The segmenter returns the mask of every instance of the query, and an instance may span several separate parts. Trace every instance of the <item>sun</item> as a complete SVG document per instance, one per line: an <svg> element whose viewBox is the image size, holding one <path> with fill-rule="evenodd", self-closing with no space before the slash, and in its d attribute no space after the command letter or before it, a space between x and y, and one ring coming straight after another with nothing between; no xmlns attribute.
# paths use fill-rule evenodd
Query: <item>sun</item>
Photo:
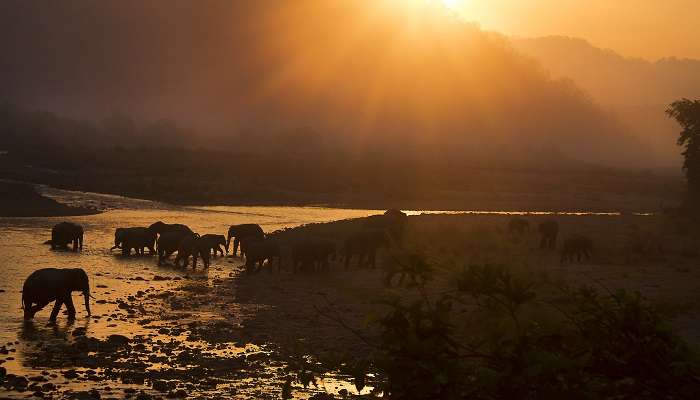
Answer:
<svg viewBox="0 0 700 400"><path fill-rule="evenodd" d="M450 9L453 11L457 11L459 8L462 2L462 0L440 0L445 7Z"/></svg>

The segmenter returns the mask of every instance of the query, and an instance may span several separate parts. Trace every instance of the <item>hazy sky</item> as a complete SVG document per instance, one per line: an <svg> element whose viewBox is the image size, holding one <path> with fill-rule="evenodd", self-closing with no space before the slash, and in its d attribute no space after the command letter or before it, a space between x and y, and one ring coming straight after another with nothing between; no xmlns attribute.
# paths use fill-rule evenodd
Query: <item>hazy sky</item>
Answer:
<svg viewBox="0 0 700 400"><path fill-rule="evenodd" d="M444 3L453 4L467 20L476 20L484 29L495 30L510 35L529 37L533 36L562 35L580 37L588 40L598 47L610 48L624 55L648 58L654 60L661 57L674 56L700 59L700 0L497 0L443 0Z"/></svg>

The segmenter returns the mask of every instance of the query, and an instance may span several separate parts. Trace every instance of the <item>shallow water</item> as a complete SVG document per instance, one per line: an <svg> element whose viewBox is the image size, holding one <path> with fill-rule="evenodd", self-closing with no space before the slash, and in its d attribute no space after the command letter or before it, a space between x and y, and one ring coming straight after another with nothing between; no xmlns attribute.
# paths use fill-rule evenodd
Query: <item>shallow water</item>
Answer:
<svg viewBox="0 0 700 400"><path fill-rule="evenodd" d="M84 330L86 336L103 339L115 333L131 337L135 335L150 335L153 342L159 340L159 336L138 323L135 315L115 314L115 306L122 302L128 302L127 297L140 291L145 294L135 302L148 309L147 296L161 293L182 284L187 279L206 280L228 277L235 265L231 258L214 257L209 271L202 271L201 260L197 271L177 269L170 266L157 267L156 257L122 257L119 251L108 251L113 243L113 232L116 227L147 226L159 220L186 224L200 234L210 233L225 234L229 225L244 223L259 223L266 232L309 223L366 216L379 212L372 210L359 210L306 207L178 207L152 202L113 196L62 191L43 187L42 192L64 203L99 208L107 211L96 215L73 217L29 218L0 218L0 250L4 272L0 281L0 345L11 344L9 354L0 356L0 365L10 373L21 375L32 375L41 371L58 372L59 368L52 368L41 348L46 343L60 344L73 337L73 332ZM24 323L20 306L21 288L25 278L34 270L47 267L80 267L86 270L91 280L92 293L95 299L91 300L92 318L87 318L80 293L73 293L78 318L71 324L67 323L65 315L60 315L56 326L47 325L52 303L38 313L32 322ZM85 244L82 252L54 251L42 243L50 238L51 227L62 220L69 220L82 225L85 230ZM71 383L71 390L92 387L89 380L82 384ZM234 353L245 349L222 347L216 351ZM163 340L183 339L175 335L163 335Z"/></svg>

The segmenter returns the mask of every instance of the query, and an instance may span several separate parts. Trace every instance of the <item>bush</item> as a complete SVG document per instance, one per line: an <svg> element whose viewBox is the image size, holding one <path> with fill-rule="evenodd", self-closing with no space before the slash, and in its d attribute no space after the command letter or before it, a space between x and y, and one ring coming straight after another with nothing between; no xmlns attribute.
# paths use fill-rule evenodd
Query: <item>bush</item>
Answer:
<svg viewBox="0 0 700 400"><path fill-rule="evenodd" d="M640 294L623 291L612 292L591 287L573 288L538 283L515 276L505 267L493 265L477 265L465 267L454 280L454 286L439 293L427 294L425 261L414 255L403 258L416 265L406 265L404 273L420 272L422 276L407 279L408 285L402 292L393 291L378 302L387 310L372 322L378 333L364 337L374 349L371 353L327 361L324 367L352 376L359 389L371 380L374 388L371 396L400 399L531 399L550 398L595 399L601 398L670 399L696 398L700 390L697 359L684 343L670 330L662 317ZM333 309L323 312L333 318Z"/></svg>

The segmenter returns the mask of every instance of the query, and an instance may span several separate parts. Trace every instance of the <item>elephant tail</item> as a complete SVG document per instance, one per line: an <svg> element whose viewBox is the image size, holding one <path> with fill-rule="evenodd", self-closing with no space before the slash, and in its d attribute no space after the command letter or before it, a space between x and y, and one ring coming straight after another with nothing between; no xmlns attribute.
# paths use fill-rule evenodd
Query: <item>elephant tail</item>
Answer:
<svg viewBox="0 0 700 400"><path fill-rule="evenodd" d="M25 310L26 299L24 290L22 291L21 304L21 309Z"/></svg>

